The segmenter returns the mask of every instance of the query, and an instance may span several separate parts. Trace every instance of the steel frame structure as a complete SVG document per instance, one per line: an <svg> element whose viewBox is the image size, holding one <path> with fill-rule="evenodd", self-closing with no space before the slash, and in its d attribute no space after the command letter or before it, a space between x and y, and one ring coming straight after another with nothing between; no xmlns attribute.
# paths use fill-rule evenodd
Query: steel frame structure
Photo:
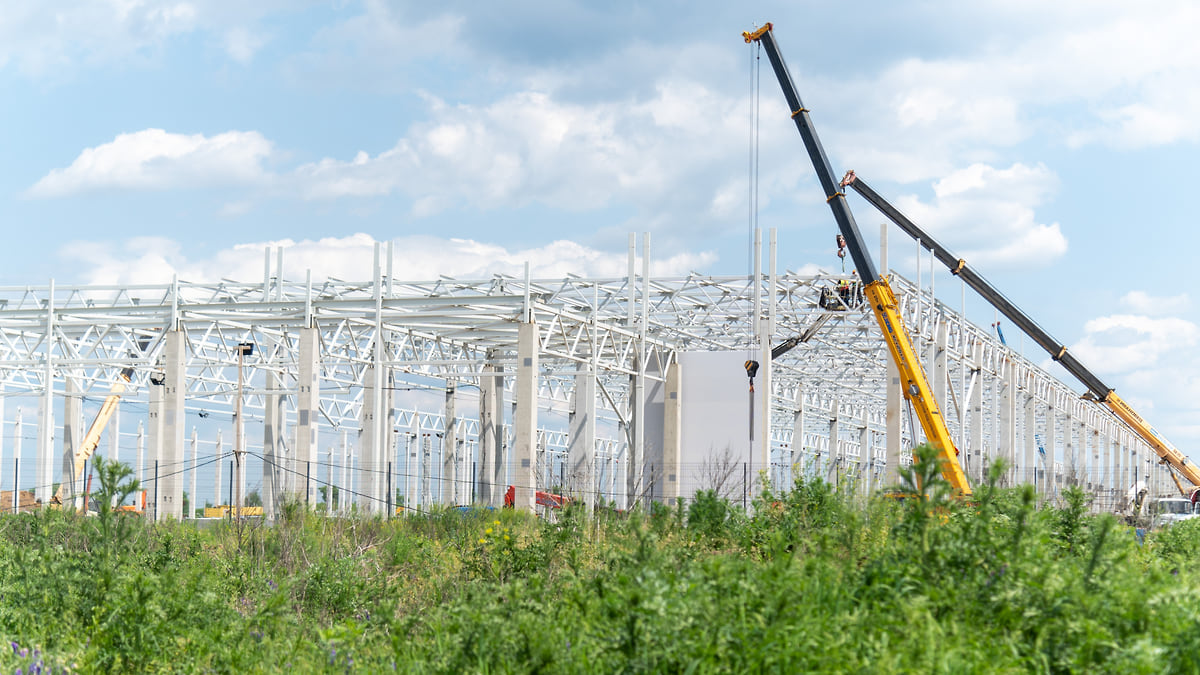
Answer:
<svg viewBox="0 0 1200 675"><path fill-rule="evenodd" d="M888 411L887 352L871 314L860 307L830 313L818 305L821 289L843 279L842 275L775 273L773 232L770 272L739 276L648 277L648 253L643 249L643 274L637 274L632 236L628 274L624 277L545 279L496 275L489 279L410 281L393 279L393 250L377 247L371 280L284 279L282 249L273 268L267 251L263 281L117 286L29 286L0 288L0 381L4 396L40 400L39 466L53 450L48 417L66 396L101 397L123 367L136 370L125 400L146 402L163 367L166 336L174 330L182 334L186 409L232 412L236 396L237 344L254 342L260 353L246 364L248 414L264 414L271 397L285 396L287 416L295 420L300 331L316 328L319 346L319 423L328 430L362 430L366 392L374 387L372 367L389 370L394 388L440 391L448 384L476 383L489 367L518 368L518 326L531 321L537 328L537 401L565 415L579 374L594 374L601 392L598 415L609 427L596 442L608 464L597 472L609 481L605 494L617 496L616 463L636 464L635 405L646 382L659 380L680 351L761 350L761 338L772 344L823 323L810 339L771 365L770 444L774 478L787 481L801 464L835 475L866 476L870 488L893 478L903 456L893 448L916 443L912 426ZM1049 497L1056 486L1075 481L1103 495L1115 509L1127 483L1145 476L1161 489L1163 473L1148 461L1148 450L1105 410L1087 402L1066 385L910 281L893 277L904 317L927 362L950 427L975 480L991 457L1006 456L1014 467L1009 479L1045 482ZM414 418L427 430L445 429L438 413L389 405L394 432L405 433ZM470 455L479 445L479 424L473 415L457 415L456 436ZM1099 448L1101 434L1111 459L1087 463L1087 447ZM1047 457L1030 461L1032 439L1039 436ZM540 431L542 438L563 433L552 423ZM837 430L857 429L858 438L843 437ZM1083 474L1074 451L1084 446ZM281 384L266 386L268 374Z"/></svg>

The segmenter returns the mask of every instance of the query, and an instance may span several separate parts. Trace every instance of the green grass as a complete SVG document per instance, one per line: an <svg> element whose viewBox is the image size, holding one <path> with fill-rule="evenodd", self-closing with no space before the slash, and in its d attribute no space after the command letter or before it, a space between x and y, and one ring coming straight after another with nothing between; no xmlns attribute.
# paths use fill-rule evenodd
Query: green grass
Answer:
<svg viewBox="0 0 1200 675"><path fill-rule="evenodd" d="M1072 491L1060 505L1040 506L1031 490L980 485L970 505L950 499L927 453L898 486L909 498L865 500L817 480L803 480L785 490L764 489L749 513L707 492L688 505L623 516L567 510L554 524L509 511L441 511L394 520L328 519L291 505L275 526L198 531L183 523L149 524L111 511L90 519L56 511L0 517L0 629L12 644L0 655L0 671L169 672L553 672L1171 673L1200 671L1200 522L1188 521L1153 535L1140 547L1129 529L1108 516L1088 516L1084 494ZM118 495L131 486L120 467L98 461L105 492Z"/></svg>

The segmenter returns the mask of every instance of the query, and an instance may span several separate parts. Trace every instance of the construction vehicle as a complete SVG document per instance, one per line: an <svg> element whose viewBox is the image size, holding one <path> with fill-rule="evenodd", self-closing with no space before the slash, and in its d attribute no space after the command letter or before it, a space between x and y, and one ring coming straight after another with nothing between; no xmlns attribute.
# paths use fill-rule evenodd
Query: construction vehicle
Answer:
<svg viewBox="0 0 1200 675"><path fill-rule="evenodd" d="M535 502L537 505L544 506L554 509L562 509L572 501L569 497L539 490L535 492ZM504 496L504 508L513 508L515 505L515 486L509 485Z"/></svg>
<svg viewBox="0 0 1200 675"><path fill-rule="evenodd" d="M75 450L72 475L68 476L64 475L58 488L51 499L51 504L62 505L63 494L68 484L73 494L75 483L82 477L86 462L94 454L104 430L116 409L120 398L133 376L134 369L127 367L120 372L118 380L112 385L110 391L82 441Z"/></svg>
<svg viewBox="0 0 1200 675"><path fill-rule="evenodd" d="M1087 391L1083 397L1103 404L1127 425L1140 438L1148 444L1172 471L1172 476L1182 495L1191 496L1197 488L1186 489L1175 476L1176 471L1195 486L1200 487L1200 470L1162 436L1109 387L1067 351L1067 347L1052 337L1031 318L1005 297L962 259L953 254L884 199L852 171L848 171L840 183L840 188L851 187L907 234L919 242L922 247L932 252L948 269L1021 329L1069 372L1083 384Z"/></svg>
<svg viewBox="0 0 1200 675"><path fill-rule="evenodd" d="M871 307L901 379L903 394L914 410L929 443L937 450L943 476L958 494L968 498L972 492L957 458L958 453L899 313L897 299L886 277L878 274L831 166L817 135L809 115L798 94L773 36L771 23L755 31L742 34L748 44L757 42L766 51L791 111L791 116L799 131L846 245L855 264L863 299Z"/></svg>

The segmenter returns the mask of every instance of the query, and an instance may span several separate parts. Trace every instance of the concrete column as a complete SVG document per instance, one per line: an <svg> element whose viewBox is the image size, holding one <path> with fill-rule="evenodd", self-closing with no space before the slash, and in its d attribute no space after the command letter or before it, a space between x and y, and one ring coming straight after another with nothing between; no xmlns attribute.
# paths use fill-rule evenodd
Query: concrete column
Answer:
<svg viewBox="0 0 1200 675"><path fill-rule="evenodd" d="M1055 465L1058 459L1057 424L1056 426L1057 412L1053 401L1047 406L1045 438L1044 442L1046 453L1044 460L1044 472L1042 494L1044 498L1049 498L1057 494L1058 480Z"/></svg>
<svg viewBox="0 0 1200 675"><path fill-rule="evenodd" d="M518 364L516 376L516 402L514 414L515 434L513 453L513 484L515 488L514 504L517 509L533 511L535 506L536 476L535 458L537 438L537 418L539 355L537 325L531 322L522 322L518 330ZM635 407L640 408L640 397L634 396Z"/></svg>
<svg viewBox="0 0 1200 675"><path fill-rule="evenodd" d="M480 397L480 430L479 434L480 454L478 497L481 504L501 507L506 486L506 460L504 456L503 429L504 425L503 404L504 391L503 380L503 367L497 362L499 354L496 350L489 350L482 374L479 379Z"/></svg>
<svg viewBox="0 0 1200 675"><path fill-rule="evenodd" d="M459 503L458 449L456 406L456 388L454 384L448 381L445 388L444 429L442 447L442 504L449 506L453 506Z"/></svg>
<svg viewBox="0 0 1200 675"><path fill-rule="evenodd" d="M645 431L646 367L644 351L639 351L637 367L637 373L631 377L630 388L631 395L629 416L631 440L626 465L626 500L627 508L632 508L643 495L644 487L645 453Z"/></svg>
<svg viewBox="0 0 1200 675"><path fill-rule="evenodd" d="M873 460L871 444L871 435L867 410L864 405L860 419L859 440L860 450L855 475L856 486L865 494L869 494L873 487L872 482Z"/></svg>
<svg viewBox="0 0 1200 675"><path fill-rule="evenodd" d="M147 517L155 521L159 518L156 495L161 493L155 466L163 464L163 442L165 410L165 402L164 385L152 385L148 388L148 416L145 439L147 448L145 464L146 480L143 484L147 490ZM157 473L162 473L161 468Z"/></svg>
<svg viewBox="0 0 1200 675"><path fill-rule="evenodd" d="M380 468L378 461L381 441L379 437L380 427L378 419L381 413L380 398L386 395L383 390L382 367L375 365L367 366L364 378L365 383L358 441L358 483L361 494L357 498L361 512L369 514L377 514L383 511L375 499L379 491Z"/></svg>
<svg viewBox="0 0 1200 675"><path fill-rule="evenodd" d="M188 508L184 510L183 515L184 519L191 519L195 517L195 513L199 500L197 489L198 441L198 432L196 426L193 426L189 447L190 469L190 484L188 494Z"/></svg>
<svg viewBox="0 0 1200 675"><path fill-rule="evenodd" d="M341 472L340 488L338 498L338 510L344 513L349 513L350 505L353 501L352 492L353 488L351 467L352 457L349 446L348 430L343 428L341 436L340 456Z"/></svg>
<svg viewBox="0 0 1200 675"><path fill-rule="evenodd" d="M136 435L135 477L136 477L142 490L146 490L147 486L147 482L145 478L145 429L143 420L139 420ZM156 387L151 386L150 390L153 391ZM139 497L138 503L140 508L141 502Z"/></svg>
<svg viewBox="0 0 1200 675"><path fill-rule="evenodd" d="M1077 460L1079 480L1080 485L1087 491L1091 492L1090 461L1090 452L1088 447L1088 443L1090 435L1086 417L1077 420L1078 423L1077 428L1078 437L1077 442Z"/></svg>
<svg viewBox="0 0 1200 675"><path fill-rule="evenodd" d="M423 509L433 504L432 481L432 444L433 440L430 433L422 433L421 440L420 496L419 497L419 503Z"/></svg>
<svg viewBox="0 0 1200 675"><path fill-rule="evenodd" d="M1008 463L1009 469L1002 478L1002 485L1011 486L1015 475L1015 470L1017 457L1016 446L1015 384L1012 374L1012 364L1006 359L1003 365L1003 371L998 383L999 389L999 405L998 416L999 424L998 455Z"/></svg>
<svg viewBox="0 0 1200 675"><path fill-rule="evenodd" d="M121 461L120 454L120 398L117 403L113 408L112 414L108 423L109 438L106 458L112 460Z"/></svg>
<svg viewBox="0 0 1200 675"><path fill-rule="evenodd" d="M902 455L904 451L902 433L903 424L902 411L904 400L899 371L889 350L887 357L886 413L885 424L886 462L884 480L887 485L898 485L900 476L899 471Z"/></svg>
<svg viewBox="0 0 1200 675"><path fill-rule="evenodd" d="M214 506L221 505L224 501L222 494L222 487L223 467L225 460L223 444L222 429L217 430L215 445L214 480L214 493L213 502Z"/></svg>
<svg viewBox="0 0 1200 675"><path fill-rule="evenodd" d="M164 348L164 365L163 406L161 446L160 478L158 512L155 519L172 518L181 521L183 513L182 502L183 482L186 381L185 374L185 350L184 333L179 330L167 331Z"/></svg>
<svg viewBox="0 0 1200 675"><path fill-rule="evenodd" d="M296 446L294 455L298 461L297 471L308 472L315 476L319 462L319 411L320 389L319 337L317 328L307 327L300 330L298 345L299 349L296 434ZM317 480L308 481L307 489L298 496L311 506L317 503Z"/></svg>
<svg viewBox="0 0 1200 675"><path fill-rule="evenodd" d="M981 369L976 369L971 372L969 391L970 432L969 455L971 472L969 479L976 484L982 483L985 473L985 458L983 434L985 421L983 411L983 395L984 377Z"/></svg>
<svg viewBox="0 0 1200 675"><path fill-rule="evenodd" d="M54 282L51 278L46 304L45 353L42 380L43 386L40 402L38 430L38 442L36 454L36 481L34 489L35 499L44 506L48 506L53 495L55 431L53 394L54 394L54 324L55 320L54 307ZM19 504L19 497L15 502Z"/></svg>
<svg viewBox="0 0 1200 675"><path fill-rule="evenodd" d="M1036 476L1039 456L1036 435L1037 430L1036 401L1031 394L1026 394L1023 413L1024 449L1024 455L1020 472L1018 476L1018 484L1038 485Z"/></svg>
<svg viewBox="0 0 1200 675"><path fill-rule="evenodd" d="M838 399L833 398L830 405L829 438L829 449L825 471L825 480L836 488L840 488L840 473L842 462L842 455L839 440L840 413Z"/></svg>
<svg viewBox="0 0 1200 675"><path fill-rule="evenodd" d="M797 386L794 402L792 443L789 472L791 483L786 487L791 488L796 482L798 473L805 471L804 460L805 442L804 438L805 430L805 407L802 386Z"/></svg>
<svg viewBox="0 0 1200 675"><path fill-rule="evenodd" d="M286 395L282 391L283 387L280 374L272 369L264 370L265 382L263 437L262 496L264 516L267 521L274 521L285 499L290 471L295 469L289 460L285 440Z"/></svg>
<svg viewBox="0 0 1200 675"><path fill-rule="evenodd" d="M75 475L75 452L85 435L82 418L82 393L74 370L64 373L65 393L63 411L63 425L61 455L61 492L63 506L72 505L77 509L82 508L83 477Z"/></svg>
<svg viewBox="0 0 1200 675"><path fill-rule="evenodd" d="M934 338L929 347L929 364L928 375L932 391L936 402L943 414L948 418L946 414L949 410L947 396L948 370L948 354L947 350L948 334L948 329L945 317L937 313L934 317L936 324L933 331Z"/></svg>
<svg viewBox="0 0 1200 675"><path fill-rule="evenodd" d="M43 505L48 505L53 494L55 429L53 398L53 377L47 373L45 381L45 389L39 403L37 462L36 482L34 487L35 499Z"/></svg>
<svg viewBox="0 0 1200 675"><path fill-rule="evenodd" d="M565 489L569 495L584 502L590 515L595 502L596 387L596 375L589 362L588 370L574 376L575 385L568 422L568 463L569 467Z"/></svg>
<svg viewBox="0 0 1200 675"><path fill-rule="evenodd" d="M681 495L680 490L682 446L682 416L681 369L678 362L672 362L667 368L665 375L663 446L663 462L661 470L661 493L663 501L668 504L673 503Z"/></svg>

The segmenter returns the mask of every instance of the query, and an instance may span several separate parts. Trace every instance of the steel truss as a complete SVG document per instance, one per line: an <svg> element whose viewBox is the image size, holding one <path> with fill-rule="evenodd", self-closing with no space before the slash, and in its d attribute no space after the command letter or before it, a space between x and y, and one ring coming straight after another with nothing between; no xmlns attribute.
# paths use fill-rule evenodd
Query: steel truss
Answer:
<svg viewBox="0 0 1200 675"><path fill-rule="evenodd" d="M288 394L287 415L295 418L300 331L314 327L319 340L320 424L329 430L360 429L372 365L391 369L395 389L441 391L449 384L472 386L490 367L517 368L518 325L531 320L536 325L539 360L538 401L566 416L578 374L594 373L603 394L599 414L610 426L597 441L608 465L598 470L612 481L618 462L628 462L628 427L638 378L657 381L679 351L757 350L754 326L773 326L770 343L810 332L812 337L773 364L771 435L776 476L783 481L800 461L832 475L866 476L871 486L884 479L888 443L886 351L871 313L861 306L832 311L819 306L821 291L844 279L837 275L776 274L650 278L632 273L624 277L541 280L500 275L480 280L399 281L386 274L377 249L373 277L366 281L286 279L271 271L270 254L261 284L230 281L126 286L32 286L0 288L0 379L4 396L54 401L70 396L102 397L124 366L136 371L125 400L147 402L152 380L162 372L166 334L179 330L185 342L185 398L188 411L232 412L237 388L237 344L251 342L259 349L245 364L247 412L261 416L271 395ZM1149 452L1105 410L1082 400L1075 391L909 281L893 279L904 317L921 351L929 353L931 380L944 379L942 410L977 479L987 458L1005 453L1014 458L1014 480L1063 481L1058 465L1079 466L1069 453L1098 433L1140 464L1120 475L1120 464L1065 478L1116 495L1141 469ZM479 443L475 410L458 413L459 439L472 453ZM1015 397L1021 433L995 422L1004 397ZM1050 450L1040 469L1020 458L1035 433ZM543 438L553 437L551 452L566 445L559 422L543 421ZM914 443L913 429L902 419L890 442L908 447ZM282 388L267 389L267 374L283 374ZM438 429L437 412L426 412L428 429ZM412 422L402 415L396 418L400 433ZM553 473L541 456L539 474ZM859 430L856 436L835 433L840 428Z"/></svg>

